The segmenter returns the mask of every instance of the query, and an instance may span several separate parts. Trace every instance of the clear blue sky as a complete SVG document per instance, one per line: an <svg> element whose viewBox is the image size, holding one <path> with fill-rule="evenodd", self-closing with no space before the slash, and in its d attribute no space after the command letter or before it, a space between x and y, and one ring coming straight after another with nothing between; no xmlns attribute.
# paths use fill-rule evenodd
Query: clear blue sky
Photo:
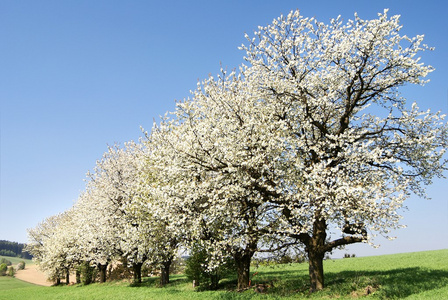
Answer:
<svg viewBox="0 0 448 300"><path fill-rule="evenodd" d="M448 113L448 19L446 15L448 4L438 0L415 1L206 1L38 1L0 0L0 92L1 144L0 239L22 242L27 242L26 230L47 217L70 208L84 187L85 172L92 169L109 144L139 139L141 126L150 129L153 121L166 112L174 110L175 101L189 96L189 91L196 87L197 80L219 72L220 63L231 70L242 62L243 52L237 49L244 41L244 32L251 34L260 25L266 25L279 16L298 8L304 16L314 17L325 22L341 14L345 20L352 18L355 11L363 18L373 18L385 8L390 8L390 14L400 14L404 32L410 36L425 34L427 44L436 48L434 52L425 53L422 60L437 69L430 76L431 82L424 87L411 87L401 90L410 101L416 100L421 107ZM352 246L346 252L367 255L448 248L448 220L447 179L437 180L427 189L432 201L412 197L407 203L409 211L405 212L403 222L409 226L394 233L399 238L392 242L378 238L381 248L373 249L366 245Z"/></svg>

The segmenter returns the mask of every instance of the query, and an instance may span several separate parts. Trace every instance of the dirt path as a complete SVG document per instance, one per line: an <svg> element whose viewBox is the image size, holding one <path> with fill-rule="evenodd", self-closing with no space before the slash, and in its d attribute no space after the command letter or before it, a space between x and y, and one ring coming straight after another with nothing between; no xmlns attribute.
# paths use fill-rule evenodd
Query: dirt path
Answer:
<svg viewBox="0 0 448 300"><path fill-rule="evenodd" d="M53 284L52 283L46 280L46 276L41 272L38 270L36 265L32 265L30 266L26 266L24 270L18 270L15 275L16 278L24 281L39 285L46 286L50 286Z"/></svg>

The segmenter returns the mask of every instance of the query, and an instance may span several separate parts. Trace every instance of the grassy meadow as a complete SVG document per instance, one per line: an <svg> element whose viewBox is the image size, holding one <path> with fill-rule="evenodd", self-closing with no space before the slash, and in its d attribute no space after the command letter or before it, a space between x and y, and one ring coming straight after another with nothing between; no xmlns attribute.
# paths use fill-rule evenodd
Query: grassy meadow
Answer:
<svg viewBox="0 0 448 300"><path fill-rule="evenodd" d="M15 257L5 256L0 256L0 259L4 258L10 261L11 261L12 265L15 266L19 263L19 262L24 261L26 265L31 265L35 263L32 260Z"/></svg>
<svg viewBox="0 0 448 300"><path fill-rule="evenodd" d="M145 278L141 285L133 286L129 281L111 282L100 284L48 287L43 287L25 283L13 278L0 277L0 299L163 299L298 299L302 298L321 299L337 298L342 299L350 299L363 297L375 299L448 299L448 250L441 250L370 257L350 258L324 261L326 287L323 291L308 295L308 267L307 263L272 266L264 266L251 269L253 287L263 284L268 287L266 293L261 294L252 289L242 292L235 292L235 278L227 279L222 281L220 290L216 291L195 292L190 283L184 275L175 275L171 277L171 282L168 286L161 288L157 287L158 278Z"/></svg>
<svg viewBox="0 0 448 300"><path fill-rule="evenodd" d="M30 283L15 279L15 278L7 276L1 276L0 279L0 299L4 299L3 296L3 291L7 290L8 291L16 289L19 289L31 287L39 287L35 285Z"/></svg>

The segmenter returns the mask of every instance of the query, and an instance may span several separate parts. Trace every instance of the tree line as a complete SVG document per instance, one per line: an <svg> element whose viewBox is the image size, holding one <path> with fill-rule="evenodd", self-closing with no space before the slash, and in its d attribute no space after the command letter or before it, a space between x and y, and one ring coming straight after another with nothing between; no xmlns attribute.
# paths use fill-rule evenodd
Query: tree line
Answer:
<svg viewBox="0 0 448 300"><path fill-rule="evenodd" d="M310 292L324 289L323 259L331 250L355 243L371 243L377 234L388 235L392 229L399 228L403 203L413 193L425 198L425 187L435 177L442 177L448 165L444 155L448 143L448 127L441 112L421 111L416 103L409 105L398 89L406 84L423 84L433 68L420 62L417 54L429 49L423 42L423 36L410 37L400 34L399 16L388 16L387 9L375 19L363 20L358 16L344 24L339 17L326 24L293 11L258 29L241 48L245 53L245 63L231 73L222 69L216 78L212 76L199 83L191 97L176 103L175 112L166 114L140 141L111 146L87 177L86 188L72 209L48 218L29 231L30 242L27 248L50 278L59 278L83 264L100 272L100 282L106 281L106 268L120 260L132 267L135 281L141 282L141 266L150 265L160 269L160 285L169 284L169 267L180 249L195 250L202 255L207 272L211 274L230 260L234 263L238 290L249 287L251 260L262 253L277 254L299 249L306 254L309 264Z"/></svg>
<svg viewBox="0 0 448 300"><path fill-rule="evenodd" d="M26 259L32 259L32 256L28 253L23 251L26 246L26 244L8 241L6 240L0 240L0 255L5 256L18 257Z"/></svg>

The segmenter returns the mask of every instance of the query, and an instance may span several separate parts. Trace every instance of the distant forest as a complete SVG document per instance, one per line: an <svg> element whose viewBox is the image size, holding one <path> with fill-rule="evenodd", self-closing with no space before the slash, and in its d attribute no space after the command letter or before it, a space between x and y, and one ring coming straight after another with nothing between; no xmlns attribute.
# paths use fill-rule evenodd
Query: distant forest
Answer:
<svg viewBox="0 0 448 300"><path fill-rule="evenodd" d="M24 247L25 249L26 244L25 244L14 242L4 240L0 240L0 254L1 256L20 257L26 259L32 259L32 255L26 252L23 252Z"/></svg>

